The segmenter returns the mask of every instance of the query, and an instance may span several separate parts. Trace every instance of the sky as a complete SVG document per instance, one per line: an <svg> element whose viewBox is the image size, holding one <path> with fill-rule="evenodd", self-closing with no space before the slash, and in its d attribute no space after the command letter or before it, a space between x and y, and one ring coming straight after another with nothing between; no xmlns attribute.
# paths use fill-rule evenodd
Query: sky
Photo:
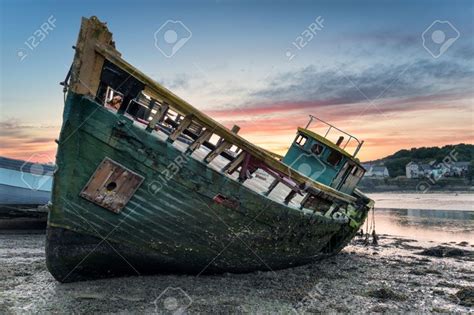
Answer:
<svg viewBox="0 0 474 315"><path fill-rule="evenodd" d="M473 111L474 85L474 1L468 1L138 1L21 1L0 0L0 57L1 61L0 90L0 155L33 161L53 162L64 103L60 82L64 79L72 60L81 18L94 15L108 24L123 58L175 93L229 128L236 124L241 127L240 134L254 143L277 153L284 154L294 138L298 126L305 126L309 113L329 122L365 141L358 156L363 161L378 159L402 149L462 143L474 143ZM339 135L332 131L328 136L335 141ZM320 132L324 130L321 125L315 125L313 130Z"/></svg>

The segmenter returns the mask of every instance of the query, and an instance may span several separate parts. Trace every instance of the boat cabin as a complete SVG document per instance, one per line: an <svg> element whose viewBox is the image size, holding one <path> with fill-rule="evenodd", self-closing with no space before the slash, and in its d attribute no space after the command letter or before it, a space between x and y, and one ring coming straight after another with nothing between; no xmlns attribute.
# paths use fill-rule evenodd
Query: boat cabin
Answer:
<svg viewBox="0 0 474 315"><path fill-rule="evenodd" d="M363 143L351 135L329 124L314 116L310 116L310 121L305 128L298 128L296 137L282 161L284 164L288 165L291 170L294 170L316 181L329 186L347 194L351 194L365 173L365 170L355 157ZM313 119L326 124L329 128L324 137L308 129ZM335 129L349 137L345 143L344 147L342 147L345 137L341 135L336 144L326 138L331 129ZM346 151L345 148L351 139L355 139L358 144L353 154Z"/></svg>

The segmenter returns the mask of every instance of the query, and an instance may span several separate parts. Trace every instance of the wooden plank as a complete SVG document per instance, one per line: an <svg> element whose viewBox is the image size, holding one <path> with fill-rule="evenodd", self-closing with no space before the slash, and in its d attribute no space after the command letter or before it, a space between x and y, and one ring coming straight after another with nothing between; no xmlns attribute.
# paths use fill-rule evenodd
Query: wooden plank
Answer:
<svg viewBox="0 0 474 315"><path fill-rule="evenodd" d="M193 119L192 115L188 115L184 117L184 118L175 130L170 135L167 140L167 141L172 143L173 142L178 138L191 123Z"/></svg>
<svg viewBox="0 0 474 315"><path fill-rule="evenodd" d="M298 191L292 190L291 190L284 200L284 204L288 205L292 199L296 196L297 192Z"/></svg>
<svg viewBox="0 0 474 315"><path fill-rule="evenodd" d="M250 154L246 152L244 155L244 159L241 165L239 174L238 181L242 183L250 177L250 174L248 168L250 163L251 157L251 155Z"/></svg>
<svg viewBox="0 0 474 315"><path fill-rule="evenodd" d="M95 53L95 43L100 43L111 47L112 39L112 33L108 31L105 23L101 23L96 17L91 17L90 19L82 18L81 24L81 28L75 47L75 54L71 70L70 89L74 92L79 94L96 96L100 81L100 76L105 58L104 57ZM115 54L119 57L119 54L116 50ZM94 40L90 40L92 37Z"/></svg>
<svg viewBox="0 0 474 315"><path fill-rule="evenodd" d="M144 180L144 177L134 172L120 164L106 157L101 163L82 190L80 196L100 206L112 211L112 212L119 213L126 205L135 192Z"/></svg>
<svg viewBox="0 0 474 315"><path fill-rule="evenodd" d="M193 152L201 146L204 142L209 141L212 135L212 131L208 129L205 129L201 134L186 150L188 153Z"/></svg>
<svg viewBox="0 0 474 315"><path fill-rule="evenodd" d="M211 129L225 140L230 143L239 147L275 170L289 176L295 181L299 183L310 182L311 186L324 192L329 195L346 202L354 202L356 198L347 194L338 191L324 184L314 181L292 169L290 174L288 166L275 159L271 154L230 131L225 127L205 114L196 109L190 104L159 84L124 60L114 52L115 48L96 42L96 51L114 64L133 75L137 79L146 85L144 92L153 98L160 100L168 99L173 106L173 109L184 115L193 115L193 119L205 127Z"/></svg>
<svg viewBox="0 0 474 315"><path fill-rule="evenodd" d="M227 172L228 174L232 174L240 165L244 160L245 156L245 152L243 150L235 159L227 164L221 171L223 172Z"/></svg>
<svg viewBox="0 0 474 315"><path fill-rule="evenodd" d="M239 132L240 128L238 125L233 125L233 126L230 131L235 134L237 134ZM219 145L223 142L226 141L222 138L218 141L217 145Z"/></svg>
<svg viewBox="0 0 474 315"><path fill-rule="evenodd" d="M275 178L273 182L271 184L268 189L265 193L266 196L268 196L276 187L280 181L280 179L279 178Z"/></svg>
<svg viewBox="0 0 474 315"><path fill-rule="evenodd" d="M157 112L149 123L146 128L147 131L150 132L155 129L156 125L164 120L165 117L169 109L169 106L165 101L160 107L159 111Z"/></svg>
<svg viewBox="0 0 474 315"><path fill-rule="evenodd" d="M232 144L224 140L222 143L221 143L203 159L205 163L209 163L211 162L225 150L229 149L232 145Z"/></svg>

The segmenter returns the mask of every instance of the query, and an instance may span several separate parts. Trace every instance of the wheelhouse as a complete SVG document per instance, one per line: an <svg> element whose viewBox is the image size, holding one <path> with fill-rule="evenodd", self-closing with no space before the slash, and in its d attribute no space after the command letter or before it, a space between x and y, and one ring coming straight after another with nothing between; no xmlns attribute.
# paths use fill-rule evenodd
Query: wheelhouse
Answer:
<svg viewBox="0 0 474 315"><path fill-rule="evenodd" d="M351 194L365 173L365 170L359 162L356 156L363 143L353 136L314 116L310 116L310 120L305 128L298 128L296 137L282 161L292 170L296 171L314 180L334 188L344 193ZM324 137L310 130L309 128L314 119L328 127ZM345 135L339 137L338 141L335 143L326 138L329 132L334 129ZM351 140L357 141L357 146L352 154L345 150ZM348 138L343 147L342 146L346 137Z"/></svg>

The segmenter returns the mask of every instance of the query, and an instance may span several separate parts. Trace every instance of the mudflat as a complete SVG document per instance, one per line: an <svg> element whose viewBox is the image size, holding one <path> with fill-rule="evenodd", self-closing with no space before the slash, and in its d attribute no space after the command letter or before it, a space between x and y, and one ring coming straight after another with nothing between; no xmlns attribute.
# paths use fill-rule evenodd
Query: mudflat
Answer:
<svg viewBox="0 0 474 315"><path fill-rule="evenodd" d="M452 243L419 242L411 239L382 235L377 246L365 242L363 238L357 238L339 254L331 258L308 265L290 269L242 274L204 275L165 275L126 277L62 284L56 281L46 269L44 250L45 237L43 232L11 231L7 234L0 234L0 314L42 313L151 313L170 314L178 312L197 313L288 313L375 312L467 312L473 310L474 280L474 245L468 241Z"/></svg>

